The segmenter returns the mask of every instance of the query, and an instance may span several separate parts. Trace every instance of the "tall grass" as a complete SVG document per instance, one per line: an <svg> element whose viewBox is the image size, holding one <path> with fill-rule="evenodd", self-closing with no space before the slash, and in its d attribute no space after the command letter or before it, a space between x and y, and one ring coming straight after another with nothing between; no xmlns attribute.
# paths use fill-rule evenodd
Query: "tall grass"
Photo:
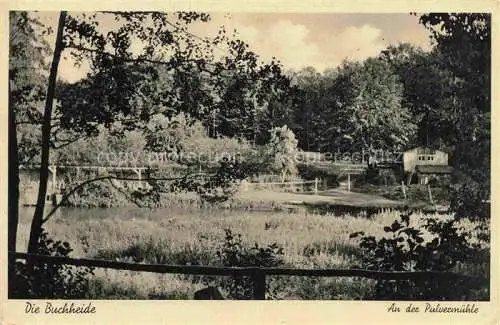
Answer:
<svg viewBox="0 0 500 325"><path fill-rule="evenodd" d="M318 215L300 211L294 213L278 212L261 213L244 211L185 208L173 209L64 209L47 224L48 233L55 238L69 242L74 249L73 256L161 264L206 265L221 265L216 253L224 241L224 229L231 228L234 233L241 233L243 241L250 246L257 242L260 246L276 243L284 248L283 262L286 266L298 268L348 268L358 263L361 257L355 239L349 238L349 234L356 231L364 231L378 237L384 235L383 226L390 224L399 216L397 211L380 213L370 219L348 215ZM90 287L88 298L125 299L184 299L191 298L192 293L205 285L218 280L210 277L200 277L181 275L163 275L148 273L98 269ZM372 280L293 277L270 277L271 286L276 288L280 299L363 299L372 293L373 284ZM23 217L19 226L18 251L25 251L29 232L29 218ZM418 224L425 215L412 215L412 222Z"/></svg>

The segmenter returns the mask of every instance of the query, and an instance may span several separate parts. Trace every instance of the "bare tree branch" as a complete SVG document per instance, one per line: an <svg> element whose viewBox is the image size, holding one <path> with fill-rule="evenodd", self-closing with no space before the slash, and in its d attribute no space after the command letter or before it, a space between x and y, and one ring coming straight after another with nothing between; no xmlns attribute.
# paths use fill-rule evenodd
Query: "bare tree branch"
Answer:
<svg viewBox="0 0 500 325"><path fill-rule="evenodd" d="M128 195L128 194L113 183L112 179L109 179L108 181L111 186L116 190L122 194L129 200L135 204L140 208L144 207L143 206L133 198Z"/></svg>
<svg viewBox="0 0 500 325"><path fill-rule="evenodd" d="M60 206L68 200L70 196L74 194L79 189L86 185L97 181L108 180L114 180L137 181L176 181L193 177L202 176L206 176L206 174L200 173L192 174L181 177L161 178L140 178L142 179L135 178L121 177L109 175L95 178L85 181L79 184L73 188L62 197L60 202L51 210L43 220L42 224L46 223L51 216L55 213Z"/></svg>
<svg viewBox="0 0 500 325"><path fill-rule="evenodd" d="M144 62L156 64L165 65L173 67L173 66L172 62L157 60L141 58L126 58L120 55L113 54L108 52L104 52L100 50L88 48L80 45L72 44L70 44L65 46L65 48L73 49L90 52L101 55L103 55L119 59L120 60L125 62L140 63L144 63Z"/></svg>
<svg viewBox="0 0 500 325"><path fill-rule="evenodd" d="M205 37L201 37L188 31L184 28L182 28L179 26L164 18L164 22L169 25L175 29L175 31L179 31L182 32L187 35L202 41L206 43L211 41L211 40ZM116 11L101 11L101 13L119 15L123 13L124 12ZM127 12L127 14L130 13L147 14L156 13L158 12L150 11L145 11L141 12ZM227 52L222 49L214 45L211 45L215 48L221 50L219 51Z"/></svg>
<svg viewBox="0 0 500 325"><path fill-rule="evenodd" d="M87 136L84 134L79 134L74 137L69 137L65 139L58 138L58 134L62 132L68 130L61 128L63 127L58 127L52 134L52 135L54 139L53 142L51 139L51 144L52 148L56 149L60 149L66 146L76 142L81 139L83 139ZM57 142L59 142L59 145L56 145ZM52 125L55 126L59 126L57 125Z"/></svg>
<svg viewBox="0 0 500 325"><path fill-rule="evenodd" d="M148 63L162 65L167 66L172 69L174 66L173 62L158 60L142 58L125 58L125 57L107 52L105 52L95 49L88 48L80 45L73 44L65 45L65 48L74 49L82 51L85 51L101 55L109 56L120 60L125 62L136 63ZM216 76L220 75L218 71L213 71L208 69L204 69L201 67L209 65L221 72L225 70L229 71L231 70L220 65L202 60L203 59L197 59L187 60L183 59L183 63L194 63L200 72L205 72L211 75Z"/></svg>
<svg viewBox="0 0 500 325"><path fill-rule="evenodd" d="M58 145L56 145L54 141L51 141L52 148L55 149L60 149L78 141L85 138L85 136L80 136L82 137L77 137L72 139L64 140L64 142ZM62 141L57 139L56 139L56 141Z"/></svg>
<svg viewBox="0 0 500 325"><path fill-rule="evenodd" d="M33 121L21 120L23 121L18 121L14 124L17 125L19 125L32 124L32 125L41 124L41 121Z"/></svg>

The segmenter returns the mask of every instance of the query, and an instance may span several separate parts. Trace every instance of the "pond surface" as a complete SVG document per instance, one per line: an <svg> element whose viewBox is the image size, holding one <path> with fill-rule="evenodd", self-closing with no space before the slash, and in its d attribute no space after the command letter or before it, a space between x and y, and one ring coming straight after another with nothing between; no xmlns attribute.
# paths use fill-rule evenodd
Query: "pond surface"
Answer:
<svg viewBox="0 0 500 325"><path fill-rule="evenodd" d="M73 220L100 219L114 218L118 217L122 220L141 219L163 219L171 217L186 217L195 215L212 216L227 216L244 213L250 213L258 215L269 215L277 213L284 213L281 211L257 210L229 209L223 209L175 208L157 208L151 209L147 208L131 207L99 208L86 208L60 207L56 212L54 216L64 219L69 218ZM21 223L26 223L31 221L36 207L20 207L19 214ZM45 213L49 213L52 208L48 206Z"/></svg>

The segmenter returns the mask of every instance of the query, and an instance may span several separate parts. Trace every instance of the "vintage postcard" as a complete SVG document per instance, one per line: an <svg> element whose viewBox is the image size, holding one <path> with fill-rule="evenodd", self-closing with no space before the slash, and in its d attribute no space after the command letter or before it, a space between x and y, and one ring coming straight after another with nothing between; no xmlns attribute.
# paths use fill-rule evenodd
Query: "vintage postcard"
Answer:
<svg viewBox="0 0 500 325"><path fill-rule="evenodd" d="M426 3L392 1L346 2L234 2L228 1L156 2L87 2L2 2L3 57L2 162L2 286L0 324L201 324L234 324L429 323L498 324L498 223L495 216L495 122L498 83L494 71L498 71L498 1Z"/></svg>

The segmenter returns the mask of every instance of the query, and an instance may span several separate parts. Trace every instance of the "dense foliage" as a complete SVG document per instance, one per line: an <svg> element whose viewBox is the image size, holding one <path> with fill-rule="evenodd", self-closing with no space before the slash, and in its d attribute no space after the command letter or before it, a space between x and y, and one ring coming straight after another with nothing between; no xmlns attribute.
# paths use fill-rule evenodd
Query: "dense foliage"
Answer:
<svg viewBox="0 0 500 325"><path fill-rule="evenodd" d="M367 235L363 232L352 233L351 238L361 236L359 247L363 250L362 268L381 271L456 271L458 266L467 262L483 258L484 248L479 242L473 243L469 234L460 230L455 220L442 220L431 218L427 218L421 227L410 225L411 214L400 215L400 221L396 220L389 226L383 228L388 235L378 239L374 236ZM415 280L378 280L375 294L377 299L404 300L456 300L489 299L488 292L478 292L478 287L484 283L485 279L484 275L479 279L456 276L445 276L419 279Z"/></svg>
<svg viewBox="0 0 500 325"><path fill-rule="evenodd" d="M452 157L453 165L471 177L463 183L452 198L452 203L461 217L477 217L475 209L470 209L470 205L475 203L481 204L485 201L490 199L491 191L491 97L491 15L480 13L452 13L450 14L428 14L421 16L420 21L431 31L439 56L439 66L450 73L453 79L449 86L451 90L450 94L442 99L441 107L446 113L446 118L449 122L449 129L443 131L450 135L449 143L453 148ZM479 212L479 217L488 217L489 213ZM474 197L473 203L468 200L470 196Z"/></svg>
<svg viewBox="0 0 500 325"><path fill-rule="evenodd" d="M282 265L283 248L275 243L261 248L256 242L254 246L246 246L242 241L241 234L235 234L229 229L225 229L225 235L224 242L220 250L217 251L217 256L220 258L222 265L230 267L276 267ZM252 279L245 277L234 277L226 282L224 288L229 294L230 298L235 299L252 299L253 295ZM268 282L266 285L266 292L268 297L273 297L273 293L270 289Z"/></svg>
<svg viewBox="0 0 500 325"><path fill-rule="evenodd" d="M29 298L36 299L76 299L84 297L87 292L89 277L94 274L92 268L84 267L78 267L67 265L45 264L42 263L30 266L23 262L17 262L15 266L15 278L10 289L10 297L16 299L25 299ZM50 238L47 232L43 231L39 241L39 254L49 256L68 257L73 250L68 242L56 241Z"/></svg>

